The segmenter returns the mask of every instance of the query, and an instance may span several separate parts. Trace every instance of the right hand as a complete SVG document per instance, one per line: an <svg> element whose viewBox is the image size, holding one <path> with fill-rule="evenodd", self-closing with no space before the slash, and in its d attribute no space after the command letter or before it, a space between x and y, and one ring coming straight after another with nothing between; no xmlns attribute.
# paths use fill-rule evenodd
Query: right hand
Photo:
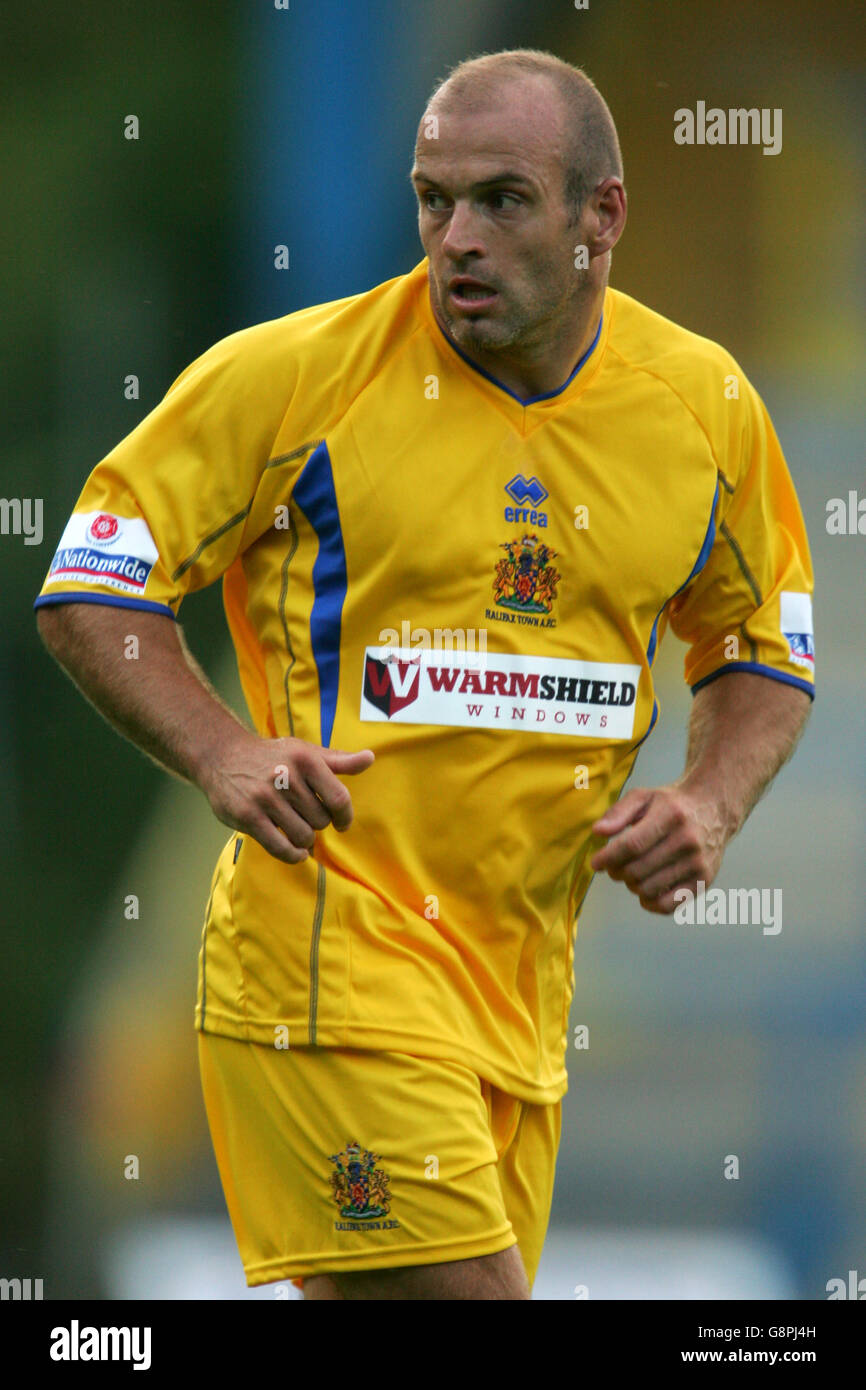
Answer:
<svg viewBox="0 0 866 1390"><path fill-rule="evenodd" d="M354 775L367 769L375 759L371 749L352 753L318 746L295 737L264 739L242 728L222 746L198 781L218 819L229 827L246 832L276 858L291 865L307 859L315 843L315 832L332 823L337 831L346 831L354 818L350 794L337 775Z"/></svg>

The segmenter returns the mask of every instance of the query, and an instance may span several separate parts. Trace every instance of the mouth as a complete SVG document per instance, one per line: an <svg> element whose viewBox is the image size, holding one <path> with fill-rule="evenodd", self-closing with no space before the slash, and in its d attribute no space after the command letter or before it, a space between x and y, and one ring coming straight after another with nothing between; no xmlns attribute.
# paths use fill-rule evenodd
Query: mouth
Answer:
<svg viewBox="0 0 866 1390"><path fill-rule="evenodd" d="M448 299L459 310L469 312L489 309L498 297L498 292L491 287L470 277L456 276L448 283Z"/></svg>

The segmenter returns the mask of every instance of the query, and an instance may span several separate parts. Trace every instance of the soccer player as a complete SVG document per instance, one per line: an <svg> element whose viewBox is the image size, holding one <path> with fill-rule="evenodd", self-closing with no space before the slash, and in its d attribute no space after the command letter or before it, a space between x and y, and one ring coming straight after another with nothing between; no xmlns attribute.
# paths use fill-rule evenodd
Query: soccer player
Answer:
<svg viewBox="0 0 866 1390"><path fill-rule="evenodd" d="M624 883L650 913L671 914L684 891L715 880L725 847L795 745L813 696L812 573L802 514L765 405L729 353L608 286L611 253L626 222L619 140L606 104L583 72L536 50L510 50L461 63L433 95L419 127L413 172L424 258L414 269L366 292L243 330L216 344L182 373L159 406L91 472L38 597L40 629L51 651L111 723L164 766L199 787L232 833L217 864L204 920L195 1018L205 1103L227 1204L250 1286L291 1278L309 1298L528 1299L544 1241L557 1153L576 918L595 870ZM687 644L685 675L694 695L685 772L670 786L623 791L657 717L651 667L667 625ZM219 579L254 732L220 702L184 646L176 615L185 595ZM138 661L124 659L128 633L139 637Z"/></svg>

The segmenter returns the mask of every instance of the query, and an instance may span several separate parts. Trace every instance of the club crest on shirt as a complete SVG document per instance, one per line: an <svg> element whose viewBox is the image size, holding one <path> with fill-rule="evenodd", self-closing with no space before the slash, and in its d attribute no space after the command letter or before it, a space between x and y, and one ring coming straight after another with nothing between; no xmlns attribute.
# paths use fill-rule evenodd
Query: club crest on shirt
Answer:
<svg viewBox="0 0 866 1390"><path fill-rule="evenodd" d="M520 539L502 543L500 547L506 554L497 561L493 583L494 602L497 606L528 615L550 615L557 595L557 586L562 576L552 564L558 553L539 539L535 533L528 533ZM553 626L551 621L544 626Z"/></svg>
<svg viewBox="0 0 866 1390"><path fill-rule="evenodd" d="M395 1220L381 1220L390 1213L391 1199L388 1174L377 1163L381 1156L363 1148L357 1141L349 1141L344 1152L329 1156L329 1160L335 1165L335 1170L330 1176L331 1193L343 1220L335 1223L335 1229L340 1230L396 1228L400 1223Z"/></svg>

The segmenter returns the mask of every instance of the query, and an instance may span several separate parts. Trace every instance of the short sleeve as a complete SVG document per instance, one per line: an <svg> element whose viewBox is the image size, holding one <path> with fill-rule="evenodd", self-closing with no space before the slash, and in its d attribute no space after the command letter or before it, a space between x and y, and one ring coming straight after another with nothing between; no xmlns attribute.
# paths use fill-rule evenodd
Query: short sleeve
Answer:
<svg viewBox="0 0 866 1390"><path fill-rule="evenodd" d="M739 410L739 420L727 434L726 455L719 458L719 498L716 510L715 534L708 561L693 582L667 605L669 626L689 647L685 660L685 677L693 692L731 670L753 672L798 687L814 697L813 573L806 529L796 492L769 414L754 388L740 375L740 400L728 403Z"/></svg>
<svg viewBox="0 0 866 1390"><path fill-rule="evenodd" d="M67 523L35 605L85 601L159 611L175 616L185 594L221 578L237 555L275 520L266 482L278 480L270 467L273 445L292 393L292 375L273 348L274 334L270 324L247 329L217 343L179 375L160 404L93 469ZM291 482L291 465L278 471L280 488ZM304 451L298 451L297 467L306 461Z"/></svg>

